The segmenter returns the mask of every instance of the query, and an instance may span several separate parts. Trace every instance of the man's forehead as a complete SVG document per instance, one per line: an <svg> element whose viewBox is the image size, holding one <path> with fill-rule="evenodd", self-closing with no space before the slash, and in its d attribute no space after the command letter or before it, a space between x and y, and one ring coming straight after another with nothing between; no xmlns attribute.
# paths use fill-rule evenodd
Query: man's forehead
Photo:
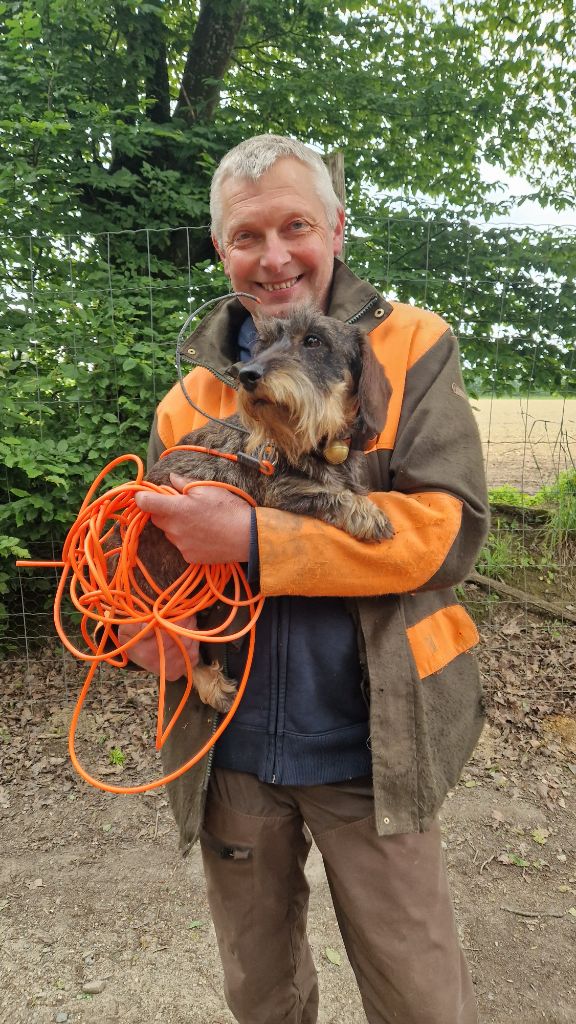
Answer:
<svg viewBox="0 0 576 1024"><path fill-rule="evenodd" d="M220 186L222 195L241 189L253 190L257 192L280 186L281 184L299 186L304 182L313 182L313 169L297 159L291 157L279 159L273 164L256 179L239 175L231 175L224 178Z"/></svg>
<svg viewBox="0 0 576 1024"><path fill-rule="evenodd" d="M247 178L230 177L223 182L221 188L222 212L226 220L240 218L244 215L260 209L289 212L292 207L294 212L302 212L305 208L312 212L322 205L314 186L314 179L310 169L296 161L290 161L294 168L279 169L277 164L256 181Z"/></svg>

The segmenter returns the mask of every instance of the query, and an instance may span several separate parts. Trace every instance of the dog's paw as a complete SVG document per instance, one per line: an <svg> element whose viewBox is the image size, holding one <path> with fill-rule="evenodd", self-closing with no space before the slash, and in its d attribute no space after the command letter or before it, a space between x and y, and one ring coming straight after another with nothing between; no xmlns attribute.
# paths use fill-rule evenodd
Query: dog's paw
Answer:
<svg viewBox="0 0 576 1024"><path fill-rule="evenodd" d="M229 680L223 673L221 666L216 661L211 665L199 664L194 667L194 685L201 700L212 707L220 713L225 714L230 710L237 691L237 685Z"/></svg>
<svg viewBox="0 0 576 1024"><path fill-rule="evenodd" d="M368 498L358 496L350 509L344 529L356 538L368 542L378 542L385 539L391 539L394 535L394 529L389 519L383 511Z"/></svg>

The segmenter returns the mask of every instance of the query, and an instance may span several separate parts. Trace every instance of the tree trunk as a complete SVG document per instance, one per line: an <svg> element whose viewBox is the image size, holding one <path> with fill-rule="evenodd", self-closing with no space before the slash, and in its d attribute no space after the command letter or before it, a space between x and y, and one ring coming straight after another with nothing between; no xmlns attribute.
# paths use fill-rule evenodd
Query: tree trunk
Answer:
<svg viewBox="0 0 576 1024"><path fill-rule="evenodd" d="M229 65L232 51L246 14L247 0L203 0L188 54L174 117L183 119L189 124L199 121L209 121L213 115L220 96L221 81Z"/></svg>

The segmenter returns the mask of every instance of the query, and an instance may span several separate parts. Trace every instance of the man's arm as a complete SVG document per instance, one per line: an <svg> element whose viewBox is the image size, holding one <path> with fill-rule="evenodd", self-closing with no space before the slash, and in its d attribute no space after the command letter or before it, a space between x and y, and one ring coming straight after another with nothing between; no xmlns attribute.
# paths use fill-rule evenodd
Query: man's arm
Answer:
<svg viewBox="0 0 576 1024"><path fill-rule="evenodd" d="M460 582L471 568L487 532L488 508L482 453L477 426L463 389L457 341L447 330L418 356L408 370L400 419L390 462L391 491L371 493L370 498L387 513L395 529L395 538L374 544L354 540L342 531L311 518L262 507L256 509L257 537L261 592L266 596L297 594L303 596L367 596L448 587ZM249 507L233 495L217 508L207 489L199 489L194 513L183 496L166 499L154 495L138 497L151 512L153 504L161 518L154 518L190 561L244 561L248 560ZM149 457L154 462L163 447L154 429ZM376 451L369 453L368 459L379 458Z"/></svg>
<svg viewBox="0 0 576 1024"><path fill-rule="evenodd" d="M305 596L368 596L449 587L463 580L470 569L487 533L488 505L480 439L472 411L463 389L456 338L448 330L413 364L407 374L403 406L390 465L391 491L371 493L372 500L387 513L395 529L395 538L374 545L354 540L343 532L316 520L266 508L257 508L257 518L261 592L266 596L293 594ZM378 458L375 451L368 458Z"/></svg>

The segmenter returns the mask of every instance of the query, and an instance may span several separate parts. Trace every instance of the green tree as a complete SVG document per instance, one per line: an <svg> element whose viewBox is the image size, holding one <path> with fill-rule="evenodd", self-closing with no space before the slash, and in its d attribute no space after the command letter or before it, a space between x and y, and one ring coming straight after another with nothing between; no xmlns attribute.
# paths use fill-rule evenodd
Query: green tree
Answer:
<svg viewBox="0 0 576 1024"><path fill-rule="evenodd" d="M537 190L558 205L574 204L572 77L576 47L572 4L468 0L427 6L418 0L395 0L372 4L295 0L280 5L272 0L114 0L25 0L1 3L3 88L2 144L8 159L2 171L3 220L11 232L17 222L24 233L191 225L199 230L198 255L207 256L206 185L215 161L233 143L256 130L290 132L325 149L346 148L351 199L356 203L364 183L407 195L441 196L461 209L480 211L488 189L479 172L483 158L509 170L523 169Z"/></svg>
<svg viewBox="0 0 576 1024"><path fill-rule="evenodd" d="M481 161L526 174L534 194L561 207L574 206L574 158L571 86L575 41L572 4L460 0L427 5L415 0L390 0L386 3L248 0L0 0L0 152L0 254L5 312L0 322L0 367L4 413L0 447L5 493L0 512L0 591L14 609L13 555L27 546L47 558L79 508L86 486L110 457L125 451L143 452L153 405L174 380L173 343L185 315L199 301L227 290L209 238L208 183L222 152L249 134L268 130L294 135L324 150L345 150L349 217L348 254L352 266L402 300L426 303L444 314L460 331L469 381L474 389L574 389L575 251L573 235L479 229L476 220L504 208L490 200ZM41 607L53 582L35 580L25 592L27 609Z"/></svg>

